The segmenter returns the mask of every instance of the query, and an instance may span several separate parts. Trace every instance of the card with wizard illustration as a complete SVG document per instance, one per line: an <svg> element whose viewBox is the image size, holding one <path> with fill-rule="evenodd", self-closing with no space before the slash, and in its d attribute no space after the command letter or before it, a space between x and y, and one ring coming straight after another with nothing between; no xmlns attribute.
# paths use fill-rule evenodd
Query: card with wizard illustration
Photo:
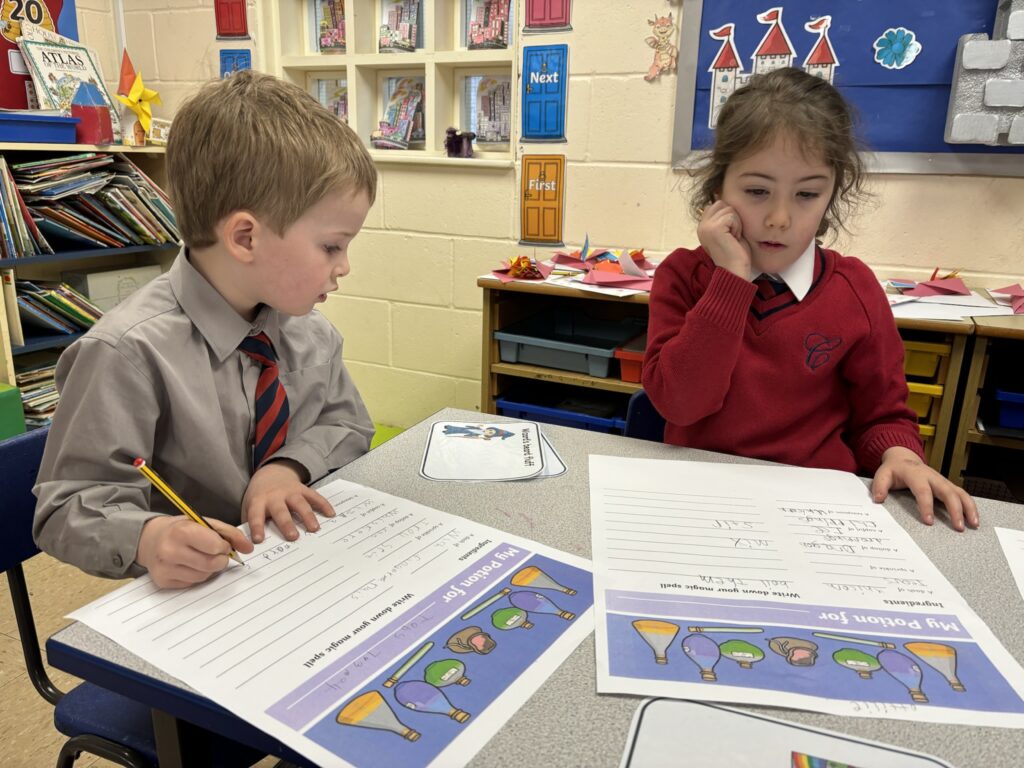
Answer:
<svg viewBox="0 0 1024 768"><path fill-rule="evenodd" d="M492 481L521 480L558 475L565 471L565 465L543 435L537 423L523 421L490 423L436 422L432 424L425 448L420 474L427 479L445 481Z"/></svg>

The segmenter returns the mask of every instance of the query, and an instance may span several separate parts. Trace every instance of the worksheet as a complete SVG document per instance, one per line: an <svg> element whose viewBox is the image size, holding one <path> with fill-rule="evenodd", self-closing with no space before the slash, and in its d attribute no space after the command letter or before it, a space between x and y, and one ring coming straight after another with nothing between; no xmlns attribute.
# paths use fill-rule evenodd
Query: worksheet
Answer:
<svg viewBox="0 0 1024 768"><path fill-rule="evenodd" d="M1022 598L1024 600L1024 531L995 527L994 529Z"/></svg>
<svg viewBox="0 0 1024 768"><path fill-rule="evenodd" d="M1024 671L883 506L872 503L865 483L851 474L831 470L638 459L591 455L590 476L596 619L597 684L598 691L804 708L833 714L1024 728Z"/></svg>
<svg viewBox="0 0 1024 768"><path fill-rule="evenodd" d="M588 561L365 486L338 480L318 489L334 506L336 517L320 519L321 529L289 543L271 530L255 552L204 584L185 590L159 590L146 575L71 615L285 743L320 766L451 765L466 763L538 688L592 630L592 577Z"/></svg>

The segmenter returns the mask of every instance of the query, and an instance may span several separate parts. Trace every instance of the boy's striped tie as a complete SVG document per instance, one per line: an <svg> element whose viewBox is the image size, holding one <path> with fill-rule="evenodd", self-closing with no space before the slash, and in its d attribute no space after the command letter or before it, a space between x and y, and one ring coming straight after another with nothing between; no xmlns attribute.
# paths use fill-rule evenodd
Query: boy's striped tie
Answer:
<svg viewBox="0 0 1024 768"><path fill-rule="evenodd" d="M285 443L289 421L289 406L284 388L280 381L276 354L269 338L264 332L246 337L239 346L239 350L260 364L262 368L256 387L255 410L256 423L253 450L253 470L259 469L262 463Z"/></svg>

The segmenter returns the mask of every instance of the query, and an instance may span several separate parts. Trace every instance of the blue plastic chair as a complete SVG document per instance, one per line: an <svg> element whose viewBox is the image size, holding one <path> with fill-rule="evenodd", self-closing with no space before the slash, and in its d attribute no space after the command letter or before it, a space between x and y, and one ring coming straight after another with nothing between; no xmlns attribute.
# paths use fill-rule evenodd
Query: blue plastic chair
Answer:
<svg viewBox="0 0 1024 768"><path fill-rule="evenodd" d="M36 501L32 493L42 456L48 429L38 429L0 442L0 571L7 575L27 671L32 684L44 699L54 705L54 723L58 731L69 737L58 755L57 768L71 768L79 755L84 752L104 758L127 768L154 768L158 763L150 708L145 705L87 682L82 683L67 693L61 692L50 679L43 664L22 563L39 553L32 537L32 523ZM260 760L264 755L229 740L211 735L212 764L219 766L248 766Z"/></svg>
<svg viewBox="0 0 1024 768"><path fill-rule="evenodd" d="M657 412L644 389L633 393L628 403L624 436L658 442L663 442L664 438L665 419Z"/></svg>

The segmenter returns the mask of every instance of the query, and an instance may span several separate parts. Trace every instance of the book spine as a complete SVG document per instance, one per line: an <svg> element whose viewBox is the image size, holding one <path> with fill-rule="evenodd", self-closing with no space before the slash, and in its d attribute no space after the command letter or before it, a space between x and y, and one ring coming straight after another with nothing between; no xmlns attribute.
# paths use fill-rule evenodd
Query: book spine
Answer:
<svg viewBox="0 0 1024 768"><path fill-rule="evenodd" d="M2 283L2 293L6 318L12 346L23 346L25 342L19 312L15 284L14 269L1 269L0 274L0 283Z"/></svg>

